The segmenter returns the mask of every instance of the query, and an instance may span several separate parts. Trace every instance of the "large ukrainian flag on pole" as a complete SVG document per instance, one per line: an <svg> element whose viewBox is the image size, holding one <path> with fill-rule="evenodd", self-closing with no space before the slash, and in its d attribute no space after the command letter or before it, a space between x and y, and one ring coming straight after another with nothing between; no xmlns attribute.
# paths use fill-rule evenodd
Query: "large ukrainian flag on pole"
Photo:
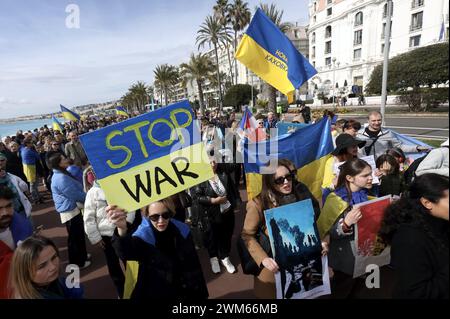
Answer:
<svg viewBox="0 0 450 319"><path fill-rule="evenodd" d="M330 127L330 122L328 118L324 118L319 122L301 129L289 135L283 135L271 140L257 143L249 143L247 140L244 147L245 159L244 165L247 181L247 190L249 200L255 197L261 192L262 186L262 175L269 162L274 163L279 159L287 159L293 162L297 169L297 176L300 181L307 185L309 189L317 200L321 202L322 193L321 186L326 162L334 148L333 145Z"/></svg>
<svg viewBox="0 0 450 319"><path fill-rule="evenodd" d="M318 72L313 67L308 60L301 55L292 43L270 19L258 8L253 18L247 31L244 35L237 50L235 57L246 66L261 78L268 83L287 96Z"/></svg>
<svg viewBox="0 0 450 319"><path fill-rule="evenodd" d="M67 108L62 105L60 105L62 114L65 119L71 121L75 121L75 122L80 120L80 116L76 113Z"/></svg>

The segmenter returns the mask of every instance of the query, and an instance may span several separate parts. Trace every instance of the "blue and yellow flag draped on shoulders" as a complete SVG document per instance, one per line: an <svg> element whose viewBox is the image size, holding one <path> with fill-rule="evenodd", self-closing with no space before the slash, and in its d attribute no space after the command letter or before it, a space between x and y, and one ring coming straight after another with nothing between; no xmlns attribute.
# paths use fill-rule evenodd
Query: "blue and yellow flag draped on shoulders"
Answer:
<svg viewBox="0 0 450 319"><path fill-rule="evenodd" d="M125 109L123 108L125 107L119 106L117 107L116 108L116 115L124 116L125 117L129 117L129 115Z"/></svg>
<svg viewBox="0 0 450 319"><path fill-rule="evenodd" d="M53 114L52 117L52 127L54 131L58 131L63 132L63 127L62 125Z"/></svg>
<svg viewBox="0 0 450 319"><path fill-rule="evenodd" d="M317 73L315 69L306 58L302 56L285 34L267 17L261 9L258 9L241 41L236 53L236 58L261 78L268 83L284 94L289 96L292 92Z"/></svg>
<svg viewBox="0 0 450 319"><path fill-rule="evenodd" d="M273 162L279 159L287 159L293 162L298 171L298 179L308 186L314 197L321 201L322 192L321 187L325 165L326 162L334 148L331 135L330 122L326 117L317 123L300 129L289 135L284 135L267 141L256 143L249 143L247 140L244 146L245 160L244 166L247 180L247 190L249 200L255 197L260 193L262 186L262 175L269 161Z"/></svg>
<svg viewBox="0 0 450 319"><path fill-rule="evenodd" d="M65 119L69 121L75 121L75 122L80 120L80 115L79 115L76 113L67 108L62 105L60 105L62 115L64 118Z"/></svg>

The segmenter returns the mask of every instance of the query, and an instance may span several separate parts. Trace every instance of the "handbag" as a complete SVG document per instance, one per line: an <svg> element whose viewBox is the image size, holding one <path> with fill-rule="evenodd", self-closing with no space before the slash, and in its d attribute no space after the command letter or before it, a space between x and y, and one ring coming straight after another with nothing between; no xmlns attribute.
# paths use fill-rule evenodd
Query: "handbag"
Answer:
<svg viewBox="0 0 450 319"><path fill-rule="evenodd" d="M241 265L244 274L258 276L263 269L255 261L249 252L247 247L244 241L240 235L237 241L237 249L239 257L241 261ZM266 253L267 253L269 257L272 257L272 253L269 239L266 235L260 226L255 236L258 242Z"/></svg>

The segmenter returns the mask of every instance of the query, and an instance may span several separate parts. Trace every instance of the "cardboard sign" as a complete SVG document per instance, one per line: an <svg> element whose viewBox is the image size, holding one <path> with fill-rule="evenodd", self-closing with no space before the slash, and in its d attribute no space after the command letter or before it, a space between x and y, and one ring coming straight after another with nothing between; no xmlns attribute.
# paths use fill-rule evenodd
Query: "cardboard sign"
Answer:
<svg viewBox="0 0 450 319"><path fill-rule="evenodd" d="M194 124L194 117L192 109L186 100L166 107L104 128L81 136L80 139L100 185L103 190L110 205L116 205L128 211L132 211L185 190L211 178L213 174L205 149L200 137L198 126Z"/></svg>

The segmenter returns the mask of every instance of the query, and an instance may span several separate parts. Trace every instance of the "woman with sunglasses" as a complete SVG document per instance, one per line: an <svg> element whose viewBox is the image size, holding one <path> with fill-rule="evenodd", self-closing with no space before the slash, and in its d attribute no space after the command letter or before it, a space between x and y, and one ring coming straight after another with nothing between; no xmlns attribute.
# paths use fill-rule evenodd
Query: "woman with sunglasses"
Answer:
<svg viewBox="0 0 450 319"><path fill-rule="evenodd" d="M124 210L112 205L106 208L107 216L113 224L117 226L112 242L119 257L123 260L133 260L139 262L139 270L136 285L131 295L131 299L206 299L209 295L189 227L185 224L172 218L175 213L173 202L166 199L161 201L154 202L143 209L143 219L141 224L135 232L130 231L131 226L126 220L127 214Z"/></svg>
<svg viewBox="0 0 450 319"><path fill-rule="evenodd" d="M263 175L262 191L256 198L248 202L247 207L247 212L243 228L241 235L252 257L262 269L259 275L255 276L254 287L254 293L257 298L264 299L272 299L276 298L275 278L274 274L279 271L279 267L275 260L270 257L271 252L265 252L260 243L255 236L260 228L268 235L263 213L266 210L303 200L311 199L313 204L316 220L320 212L320 208L318 203L309 190L306 185L296 180L296 173L294 164L288 160L282 159L278 161L278 166L274 174L269 174Z"/></svg>

